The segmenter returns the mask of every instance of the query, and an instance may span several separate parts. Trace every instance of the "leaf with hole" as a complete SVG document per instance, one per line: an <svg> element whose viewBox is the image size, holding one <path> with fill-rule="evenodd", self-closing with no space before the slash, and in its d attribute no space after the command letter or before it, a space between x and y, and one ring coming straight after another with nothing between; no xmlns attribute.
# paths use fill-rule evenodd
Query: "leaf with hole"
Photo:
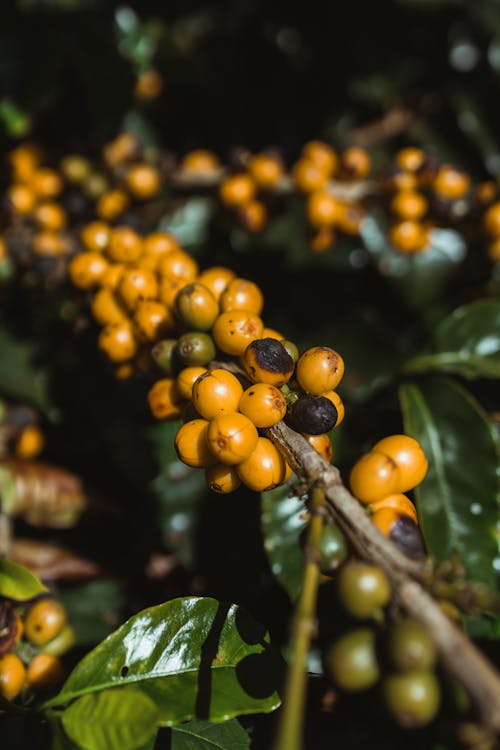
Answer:
<svg viewBox="0 0 500 750"><path fill-rule="evenodd" d="M144 610L130 619L82 659L70 675L59 694L46 705L64 705L80 696L117 686L138 685L160 708L162 725L170 725L195 718L223 721L241 714L273 711L281 702L276 688L280 683L281 660L270 645L267 631L236 605L224 604L210 598L186 597Z"/></svg>
<svg viewBox="0 0 500 750"><path fill-rule="evenodd" d="M429 461L428 473L415 492L420 524L430 553L439 561L458 556L465 567L468 577L490 586L495 585L497 575L495 571L499 557L497 527L499 519L498 466L497 444L490 426L480 406L469 392L454 382L443 378L433 377L418 383L408 383L401 386L400 396L406 432L419 441Z"/></svg>

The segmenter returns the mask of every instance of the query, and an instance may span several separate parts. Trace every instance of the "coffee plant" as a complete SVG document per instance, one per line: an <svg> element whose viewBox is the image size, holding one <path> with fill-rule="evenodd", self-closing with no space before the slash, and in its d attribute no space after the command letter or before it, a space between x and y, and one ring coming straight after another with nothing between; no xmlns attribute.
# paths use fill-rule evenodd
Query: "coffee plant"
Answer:
<svg viewBox="0 0 500 750"><path fill-rule="evenodd" d="M500 241L499 148L494 97L498 89L500 16L493 0L473 4L401 0L371 8L360 2L307 7L204 3L162 9L139 3L29 0L1 10L1 139L0 278L0 736L4 747L62 750L244 749L297 750L330 746L491 750L500 735L500 519L499 515Z"/></svg>

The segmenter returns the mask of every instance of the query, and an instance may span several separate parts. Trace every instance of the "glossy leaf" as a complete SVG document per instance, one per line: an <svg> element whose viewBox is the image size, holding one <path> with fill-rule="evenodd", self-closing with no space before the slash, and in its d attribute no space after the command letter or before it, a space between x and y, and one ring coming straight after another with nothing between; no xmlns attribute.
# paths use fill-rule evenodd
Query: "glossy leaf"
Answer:
<svg viewBox="0 0 500 750"><path fill-rule="evenodd" d="M38 578L31 573L28 569L14 562L4 559L0 559L0 596L9 598L20 601L25 601L31 599L39 594L47 591L47 589Z"/></svg>
<svg viewBox="0 0 500 750"><path fill-rule="evenodd" d="M374 211L371 215L367 216L361 224L360 232L365 246L372 256L380 273L391 281L404 297L405 303L412 307L420 308L439 297L443 289L450 280L465 257L466 249L462 235L451 229L433 228L429 234L429 244L423 251L410 255L398 252L390 244L388 238L389 227L385 216L379 211Z"/></svg>
<svg viewBox="0 0 500 750"><path fill-rule="evenodd" d="M300 591L303 557L299 541L300 535L306 524L304 503L288 486L284 485L273 490L262 493L262 512L261 519L264 537L264 543L272 572L284 587L292 600L296 598Z"/></svg>
<svg viewBox="0 0 500 750"><path fill-rule="evenodd" d="M162 724L169 725L195 718L207 718L213 721L222 721L240 714L273 711L280 703L276 689L279 679L279 665L265 629L235 605L226 605L209 598L186 597L144 610L129 620L85 657L73 670L58 696L50 701L50 705L64 705L80 696L116 686L139 685L160 708Z"/></svg>
<svg viewBox="0 0 500 750"><path fill-rule="evenodd" d="M173 727L171 731L171 737L170 750L245 750L250 747L250 739L247 733L235 719L220 723L215 723L204 721L193 721Z"/></svg>
<svg viewBox="0 0 500 750"><path fill-rule="evenodd" d="M497 568L500 561L496 529L499 518L497 445L492 431L479 405L469 392L452 381L436 377L427 379L421 383L407 383L400 388L400 395L406 432L419 441L429 461L429 468L426 478L415 491L420 523L429 551L439 561L458 555L465 567L469 577L489 585L495 585Z"/></svg>
<svg viewBox="0 0 500 750"><path fill-rule="evenodd" d="M435 340L431 353L416 357L409 362L404 369L409 372L420 372L430 370L453 372L470 379L479 377L496 378L500 377L500 301L496 299L485 299L457 309L438 326L435 335Z"/></svg>
<svg viewBox="0 0 500 750"><path fill-rule="evenodd" d="M133 750L143 744L155 733L160 711L152 700L137 687L130 687L106 690L82 696L68 707L64 712L61 719L64 728L71 740L84 750Z"/></svg>

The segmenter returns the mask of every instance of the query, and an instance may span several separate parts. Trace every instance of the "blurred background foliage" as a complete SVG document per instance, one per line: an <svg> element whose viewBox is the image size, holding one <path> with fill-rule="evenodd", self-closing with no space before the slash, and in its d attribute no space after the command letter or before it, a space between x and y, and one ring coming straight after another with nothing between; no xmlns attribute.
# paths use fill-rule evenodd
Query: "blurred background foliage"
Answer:
<svg viewBox="0 0 500 750"><path fill-rule="evenodd" d="M384 3L266 2L262 0L141 2L121 4L107 0L15 0L0 7L0 149L4 154L25 136L43 144L53 159L72 151L97 157L104 142L124 129L135 131L145 143L180 156L192 148L213 148L224 161L234 148L278 148L289 165L309 138L320 137L340 148L366 139L365 124L379 122L389 112L404 113L406 124L389 137L376 137L368 145L376 166L386 163L398 148L412 143L468 171L474 181L499 178L500 162L500 5L494 0L388 0ZM132 611L178 595L196 593L241 603L270 628L274 641L285 642L290 599L273 577L263 544L258 497L245 489L230 497L208 495L201 478L175 460L171 425L154 425L147 409L145 375L117 383L96 349L96 328L88 319L85 300L67 285L48 287L35 276L26 273L1 289L0 394L41 408L47 437L44 459L80 474L96 498L94 509L79 527L49 537L101 563L105 580L73 586L62 597L76 620L79 645L94 642ZM345 471L378 437L404 429L398 396L402 365L430 348L436 324L460 305L497 291L495 273L478 247L452 230L436 230L431 250L409 268L387 247L382 221L374 211L360 238L343 239L331 253L318 256L308 251L302 207L292 196L260 237L250 237L227 220L211 195L167 194L161 227L174 231L202 265L225 264L261 285L266 299L266 321L300 346L323 344L339 349L347 363L342 393L347 405L347 420L334 436L334 461ZM483 406L481 414L456 387L423 374L418 384L403 384L406 425L418 425L423 418L415 405L420 398L437 407L449 400L457 414L435 417L450 429L483 431L471 464L489 473L484 502L489 511L472 535L478 545L485 528L491 530L484 577L478 562L473 573L489 582L499 568L495 468L496 446L488 415L499 410L497 386L480 370L467 385ZM267 497L265 534L278 534L280 517L288 518L282 553L275 550L271 562L289 560L302 522L295 508L274 510ZM365 726L353 729L347 713L340 726L345 740L382 748L395 739L369 707ZM137 75L153 68L164 78L164 93L150 102L139 102L133 93ZM471 504L458 489L463 477L449 479L458 504L441 528L462 524ZM474 432L446 457L449 465L469 455ZM430 514L426 519L436 550L443 541ZM430 747L426 733L404 741L417 747ZM47 533L20 526L20 533L47 538ZM329 737L328 717L314 731ZM379 745L373 742L372 727L377 726ZM459 411L462 397L470 411ZM297 558L289 566L297 576Z"/></svg>

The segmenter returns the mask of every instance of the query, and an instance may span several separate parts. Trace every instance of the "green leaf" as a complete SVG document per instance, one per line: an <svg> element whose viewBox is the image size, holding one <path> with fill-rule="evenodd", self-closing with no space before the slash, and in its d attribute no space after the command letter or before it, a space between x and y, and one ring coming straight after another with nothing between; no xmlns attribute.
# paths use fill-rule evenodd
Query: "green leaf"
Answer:
<svg viewBox="0 0 500 750"><path fill-rule="evenodd" d="M415 491L421 527L430 552L438 560L445 560L454 555L459 556L470 578L492 586L497 582L496 572L500 561L496 529L499 519L498 477L498 451L493 432L479 405L468 391L450 380L434 377L419 383L409 383L401 386L400 395L406 432L419 441L429 461L429 468L426 478Z"/></svg>
<svg viewBox="0 0 500 750"><path fill-rule="evenodd" d="M216 724L206 721L194 721L176 726L171 729L171 739L170 750L247 750L250 746L250 739L247 733L236 719Z"/></svg>
<svg viewBox="0 0 500 750"><path fill-rule="evenodd" d="M417 372L436 370L456 373L470 379L479 377L496 378L500 377L500 301L496 299L483 299L457 309L437 327L432 353L419 356L411 360L405 367L406 372Z"/></svg>
<svg viewBox="0 0 500 750"><path fill-rule="evenodd" d="M281 703L275 688L279 682L279 663L265 629L235 605L223 604L211 598L186 597L144 610L129 620L100 644L78 664L68 678L61 691L48 705L63 705L82 695L121 685L137 684L149 695L161 710L161 724L170 725L196 718L223 721L240 714L272 711Z"/></svg>
<svg viewBox="0 0 500 750"><path fill-rule="evenodd" d="M420 309L426 306L432 301L438 299L444 289L458 269L466 254L466 248L462 237L456 230L435 228L429 232L429 245L421 252L411 255L398 252L388 242L388 224L386 218L380 211L376 210L362 221L360 232L365 246L372 256L380 273L389 279L394 286L398 288L406 303L411 307Z"/></svg>
<svg viewBox="0 0 500 750"><path fill-rule="evenodd" d="M214 202L212 199L203 197L193 197L188 199L178 208L175 211L165 215L159 222L159 229L173 233L184 249L188 248L192 250L201 245L207 240L209 224L213 214L214 208Z"/></svg>
<svg viewBox="0 0 500 750"><path fill-rule="evenodd" d="M94 645L106 637L116 626L120 621L120 614L124 607L124 593L117 582L106 580L95 580L78 585L74 585L60 592L59 598L66 610L68 619L74 631L77 645Z"/></svg>
<svg viewBox="0 0 500 750"><path fill-rule="evenodd" d="M26 601L42 593L47 591L47 589L38 578L31 573L28 569L14 562L4 559L0 559L0 596L13 599L19 601Z"/></svg>
<svg viewBox="0 0 500 750"><path fill-rule="evenodd" d="M303 559L299 542L300 535L306 524L304 502L286 484L275 489L262 493L262 512L261 519L264 537L264 544L272 572L284 587L292 600L296 599L300 591Z"/></svg>
<svg viewBox="0 0 500 750"><path fill-rule="evenodd" d="M0 328L0 393L5 396L29 402L46 411L51 407L48 394L47 375L45 371L34 365L33 360L36 353L35 344L13 337L5 328Z"/></svg>
<svg viewBox="0 0 500 750"><path fill-rule="evenodd" d="M160 714L154 702L138 688L130 687L106 690L82 696L65 710L61 718L63 726L71 740L84 750L133 750L143 744L155 733Z"/></svg>
<svg viewBox="0 0 500 750"><path fill-rule="evenodd" d="M500 618L489 616L464 616L463 621L465 631L470 638L482 638L494 640L500 639Z"/></svg>

